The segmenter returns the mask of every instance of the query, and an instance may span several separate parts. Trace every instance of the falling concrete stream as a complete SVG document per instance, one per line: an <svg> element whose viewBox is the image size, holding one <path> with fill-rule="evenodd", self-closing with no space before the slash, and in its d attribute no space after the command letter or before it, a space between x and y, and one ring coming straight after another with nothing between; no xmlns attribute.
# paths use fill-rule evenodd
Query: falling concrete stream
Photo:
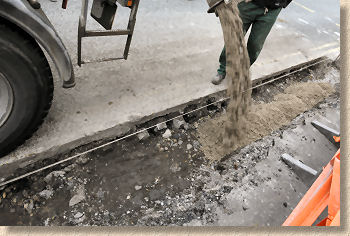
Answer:
<svg viewBox="0 0 350 236"><path fill-rule="evenodd" d="M226 59L227 73L226 78L228 81L228 85L227 94L230 99L227 114L227 118L225 122L225 127L222 140L225 149L228 150L239 141L244 132L242 127L242 123L245 119L249 107L251 102L251 83L249 71L250 63L248 53L245 44L242 22L239 15L239 12L236 1L232 1L227 4L221 4L215 9L220 19L224 37L224 41L226 46Z"/></svg>

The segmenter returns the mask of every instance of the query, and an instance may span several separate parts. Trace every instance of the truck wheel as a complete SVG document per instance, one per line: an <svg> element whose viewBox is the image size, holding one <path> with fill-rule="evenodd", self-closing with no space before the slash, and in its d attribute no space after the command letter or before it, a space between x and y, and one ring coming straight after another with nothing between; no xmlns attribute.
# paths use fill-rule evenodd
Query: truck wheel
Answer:
<svg viewBox="0 0 350 236"><path fill-rule="evenodd" d="M53 88L54 90L52 75L49 65L43 52L35 40L25 32L10 23L5 23L0 20L0 157L7 154L23 143L26 139L30 138L42 123L50 108L53 96Z"/></svg>

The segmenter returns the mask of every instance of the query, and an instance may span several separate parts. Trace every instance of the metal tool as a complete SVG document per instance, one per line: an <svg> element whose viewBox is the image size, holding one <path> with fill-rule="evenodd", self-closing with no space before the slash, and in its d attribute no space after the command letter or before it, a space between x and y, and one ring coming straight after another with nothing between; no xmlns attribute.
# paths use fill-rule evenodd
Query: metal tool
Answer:
<svg viewBox="0 0 350 236"><path fill-rule="evenodd" d="M86 30L87 14L88 10L88 6L89 0L82 0L82 9L81 14L79 19L78 34L78 65L81 66L82 62L82 38L85 37L115 36L122 35L128 35L123 55L123 59L127 60L133 34L136 21L136 17L140 0L94 0L92 9L91 14L93 18L103 26L107 30ZM123 29L111 30L117 8L117 2L122 6L131 8L128 25L127 29Z"/></svg>
<svg viewBox="0 0 350 236"><path fill-rule="evenodd" d="M311 124L321 133L333 144L338 148L340 148L340 143L335 141L334 137L338 137L340 136L340 132L337 130L335 130L318 121L312 121Z"/></svg>
<svg viewBox="0 0 350 236"><path fill-rule="evenodd" d="M318 176L319 174L318 172L309 166L306 165L300 161L296 159L292 156L287 153L283 153L281 157L284 162L301 178L306 185L311 186L312 184Z"/></svg>

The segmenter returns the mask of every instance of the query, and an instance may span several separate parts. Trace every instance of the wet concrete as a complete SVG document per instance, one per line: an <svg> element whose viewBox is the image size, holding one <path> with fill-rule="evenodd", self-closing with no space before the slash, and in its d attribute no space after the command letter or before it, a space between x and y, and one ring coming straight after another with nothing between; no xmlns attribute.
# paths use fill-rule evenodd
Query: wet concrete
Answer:
<svg viewBox="0 0 350 236"><path fill-rule="evenodd" d="M200 141L202 145L202 149L208 158L215 160L219 160L226 154L231 153L235 150L245 146L252 142L257 140L267 135L273 131L290 123L292 119L301 113L308 110L321 101L335 92L332 85L328 83L316 83L312 82L302 83L299 82L289 86L281 93L275 96L271 102L267 103L262 103L251 106L249 111L246 117L241 117L241 122L237 126L241 134L239 138L231 145L225 148L225 144L223 144L223 133L225 133L227 125L227 119L225 115L207 121L200 124L198 131L200 135Z"/></svg>
<svg viewBox="0 0 350 236"><path fill-rule="evenodd" d="M138 137L132 137L68 163L27 178L0 190L0 225L170 225L225 225L276 226L281 225L309 187L279 157L287 152L317 170L321 169L324 164L328 162L337 149L317 131L312 129L310 122L321 117L325 117L337 126L339 122L339 72L331 67L315 77L313 73L302 73L290 80L301 81L307 77L315 81L326 80L332 82L338 89L336 93L310 110L299 115L289 124L273 132L269 135L225 157L220 161L210 162L201 151L196 132L200 120L185 118L189 123L176 128L171 124L149 132L149 137L140 141ZM277 94L286 82L280 82L265 87L253 93L254 102L268 101L263 94ZM223 109L218 107L208 111L208 116L203 119L220 115ZM164 133L171 131L171 137L163 137Z"/></svg>

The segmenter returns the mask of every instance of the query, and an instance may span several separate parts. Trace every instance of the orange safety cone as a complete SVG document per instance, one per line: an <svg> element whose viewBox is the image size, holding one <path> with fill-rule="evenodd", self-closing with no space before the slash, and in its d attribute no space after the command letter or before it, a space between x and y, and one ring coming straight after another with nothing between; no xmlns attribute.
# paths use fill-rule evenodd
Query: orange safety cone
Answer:
<svg viewBox="0 0 350 236"><path fill-rule="evenodd" d="M311 226L328 205L328 217L327 217L316 225L319 226L340 226L340 150L338 150L331 160L323 170L322 172L287 219L283 224L283 226Z"/></svg>

